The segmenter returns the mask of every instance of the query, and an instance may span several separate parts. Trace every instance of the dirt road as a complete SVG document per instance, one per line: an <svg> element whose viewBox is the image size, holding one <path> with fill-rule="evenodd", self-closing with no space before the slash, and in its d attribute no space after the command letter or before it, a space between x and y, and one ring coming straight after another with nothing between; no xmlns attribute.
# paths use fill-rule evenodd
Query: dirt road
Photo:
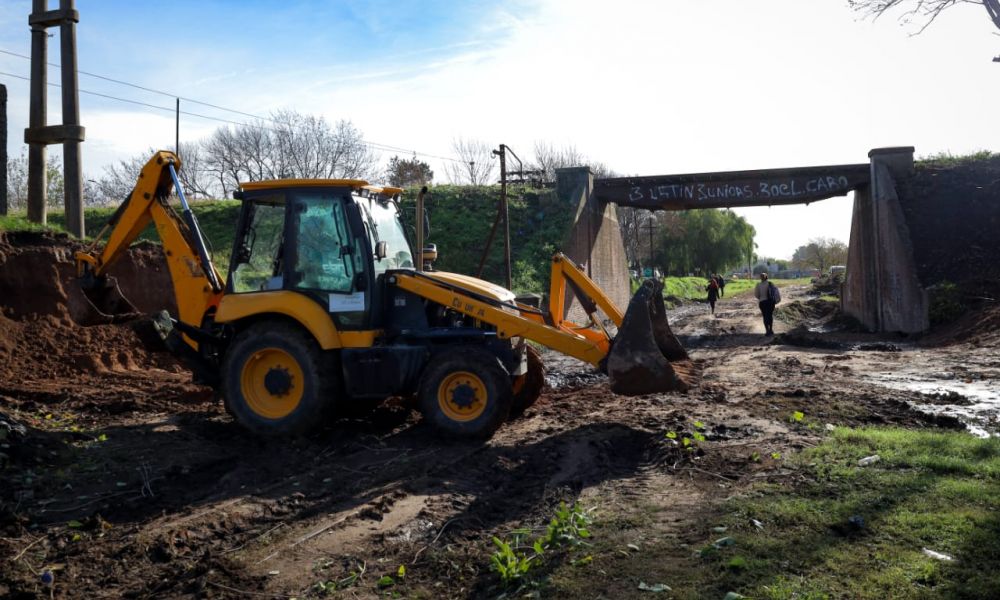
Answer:
<svg viewBox="0 0 1000 600"><path fill-rule="evenodd" d="M673 565L691 558L686 545L702 538L719 501L754 482L795 480L781 458L816 443L826 425L899 424L914 427L961 427L957 420L912 410L909 403L959 403L958 396L936 397L898 383L917 376L991 387L1000 367L993 352L976 352L975 348L995 348L996 339L978 337L953 346L929 348L902 340L846 333L823 337L832 347L806 347L788 323L777 322L778 340L766 339L753 301L747 297L723 299L715 319L702 304L673 310L672 325L705 369L703 385L692 392L627 398L611 395L604 377L575 362L548 353L549 385L540 401L521 418L508 423L486 444L437 439L405 405L389 403L365 415L345 415L309 439L276 441L251 438L232 422L207 390L190 385L186 374L166 355L134 351L139 344L126 325L77 326L56 318L16 319L0 316L0 337L32 351L32 359L10 366L0 387L0 416L18 422L7 427L0 518L0 597L210 597L214 598L349 597L493 597L502 591L489 565L493 536L508 537L516 529L544 527L560 501L594 508L605 544L657 548L659 573L638 572L626 549L593 557L602 566L579 570L573 581L552 580L546 596L575 598L584 584L590 597L621 598L635 596L638 579L669 580ZM110 351L65 365L63 351L97 344ZM706 438L688 451L678 441L700 430ZM804 289L788 289L784 305L806 300ZM979 411L977 427L996 424ZM41 581L47 568L55 579L50 587ZM54 328L60 336L37 337Z"/></svg>

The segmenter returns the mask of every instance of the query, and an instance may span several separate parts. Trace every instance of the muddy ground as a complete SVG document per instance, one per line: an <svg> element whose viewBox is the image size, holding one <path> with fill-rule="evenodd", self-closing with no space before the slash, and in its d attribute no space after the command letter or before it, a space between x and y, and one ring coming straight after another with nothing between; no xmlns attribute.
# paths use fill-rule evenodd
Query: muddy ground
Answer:
<svg viewBox="0 0 1000 600"><path fill-rule="evenodd" d="M130 323L79 325L64 300L30 311L31 300L5 276L0 340L0 598L200 598L367 597L483 598L503 593L489 567L493 536L508 537L514 529L544 527L561 501L594 508L596 534L622 546L595 545L593 564L576 570L571 581L556 576L543 590L544 597L639 597L638 581L668 581L707 533L719 502L758 481L791 485L797 476L780 458L817 443L827 424L962 428L966 418L979 433L997 430L994 390L1000 372L998 314L979 312L949 330L918 339L849 332L804 287L785 290L784 315L776 339L765 338L755 305L748 297L723 298L715 318L699 303L672 310L672 326L705 369L703 385L689 392L627 398L611 395L605 378L579 363L547 352L548 386L538 403L483 444L437 438L412 410L389 402L370 414L343 416L306 440L261 440L245 434L206 389L190 384L190 377L170 356L144 349ZM68 257L55 243L34 241L59 283L66 284ZM627 555L632 547L663 553L655 572L637 572ZM664 434L693 432L695 420L704 424L706 440L687 452ZM0 239L0 270L22 255L28 241ZM377 585L385 574L394 577L394 585ZM145 249L133 261L152 261Z"/></svg>

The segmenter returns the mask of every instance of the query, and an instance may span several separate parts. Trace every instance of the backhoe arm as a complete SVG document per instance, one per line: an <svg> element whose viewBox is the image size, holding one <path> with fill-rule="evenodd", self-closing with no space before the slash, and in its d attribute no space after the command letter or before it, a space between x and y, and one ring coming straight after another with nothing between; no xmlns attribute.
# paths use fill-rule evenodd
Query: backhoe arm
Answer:
<svg viewBox="0 0 1000 600"><path fill-rule="evenodd" d="M153 223L161 241L173 285L180 321L198 327L208 307L218 303L222 293L222 278L212 264L196 221L176 179L176 169L180 167L180 161L174 153L160 150L143 167L135 187L88 249L75 254L78 275L84 279L84 285L92 287L106 285L105 280L108 270L148 226ZM184 209L183 218L168 204L171 187L176 187ZM109 229L107 241L101 251L96 251L97 246Z"/></svg>

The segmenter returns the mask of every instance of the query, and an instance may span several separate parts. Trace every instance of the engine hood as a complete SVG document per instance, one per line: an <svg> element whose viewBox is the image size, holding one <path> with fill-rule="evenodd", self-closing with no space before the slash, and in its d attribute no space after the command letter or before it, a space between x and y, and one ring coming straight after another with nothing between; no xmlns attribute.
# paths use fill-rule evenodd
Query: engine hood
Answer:
<svg viewBox="0 0 1000 600"><path fill-rule="evenodd" d="M513 302L515 298L515 294L511 291L489 282L470 276L454 273L438 271L429 272L425 271L422 275L432 278L437 279L447 284L466 289L502 302Z"/></svg>

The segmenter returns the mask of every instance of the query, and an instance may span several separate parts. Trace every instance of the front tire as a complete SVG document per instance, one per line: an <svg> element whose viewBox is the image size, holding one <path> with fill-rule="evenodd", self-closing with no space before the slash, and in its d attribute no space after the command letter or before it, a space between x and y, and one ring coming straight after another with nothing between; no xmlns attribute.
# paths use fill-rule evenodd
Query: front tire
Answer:
<svg viewBox="0 0 1000 600"><path fill-rule="evenodd" d="M226 352L222 365L222 391L227 410L242 425L255 434L269 436L302 435L320 423L332 405L332 370L323 368L322 352L314 340L302 329L288 323L269 321L255 324L238 334Z"/></svg>
<svg viewBox="0 0 1000 600"><path fill-rule="evenodd" d="M418 400L422 416L438 431L449 436L465 438L486 438L492 435L508 417L512 402L512 392L509 374L495 355L481 348L472 346L464 346L449 349L435 355L424 371L419 385Z"/></svg>

